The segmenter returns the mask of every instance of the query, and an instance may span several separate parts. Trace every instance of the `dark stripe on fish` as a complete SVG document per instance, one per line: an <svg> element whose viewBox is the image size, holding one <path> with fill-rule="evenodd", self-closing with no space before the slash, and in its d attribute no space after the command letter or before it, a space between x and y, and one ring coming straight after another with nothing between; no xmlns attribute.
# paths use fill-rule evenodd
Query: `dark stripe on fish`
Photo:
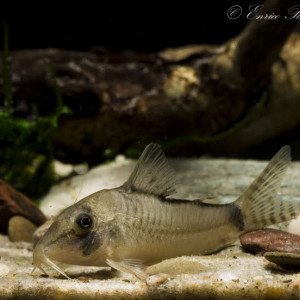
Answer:
<svg viewBox="0 0 300 300"><path fill-rule="evenodd" d="M245 224L244 224L242 212L239 206L235 203L232 203L227 205L231 207L231 220L235 226L236 226L242 231L244 230Z"/></svg>
<svg viewBox="0 0 300 300"><path fill-rule="evenodd" d="M82 252L83 256L87 256L89 255L98 249L102 245L102 241L99 235L96 231L92 231L87 234L79 237L74 241L74 245L80 249L82 249Z"/></svg>

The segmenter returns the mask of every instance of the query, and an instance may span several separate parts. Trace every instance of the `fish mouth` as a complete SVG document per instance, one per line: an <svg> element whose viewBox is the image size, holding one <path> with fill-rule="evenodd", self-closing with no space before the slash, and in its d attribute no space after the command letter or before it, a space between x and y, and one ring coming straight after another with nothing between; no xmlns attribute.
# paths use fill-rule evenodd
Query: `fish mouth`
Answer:
<svg viewBox="0 0 300 300"><path fill-rule="evenodd" d="M55 270L68 279L71 279L66 273L51 260L47 257L42 249L37 245L34 250L33 255L33 259L34 267L31 273L32 276L33 274L36 269L40 269L44 274L48 275L46 271L44 270L43 266L45 266Z"/></svg>

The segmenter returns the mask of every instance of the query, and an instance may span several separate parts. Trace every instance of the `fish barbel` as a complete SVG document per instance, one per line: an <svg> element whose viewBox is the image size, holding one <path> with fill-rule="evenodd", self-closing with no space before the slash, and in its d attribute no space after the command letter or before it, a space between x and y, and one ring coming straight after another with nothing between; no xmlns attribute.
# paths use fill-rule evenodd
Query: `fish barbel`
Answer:
<svg viewBox="0 0 300 300"><path fill-rule="evenodd" d="M58 264L66 264L90 266L109 266L117 270L133 274L142 279L146 278L145 267L165 259L179 256L196 254L201 255L214 252L232 243L243 233L294 218L300 211L300 203L296 201L281 201L277 196L277 192L284 174L291 161L290 146L285 146L279 151L253 183L249 186L235 202L221 205L208 203L200 200L189 201L169 198L176 192L175 187L176 183L175 175L159 145L150 143L145 149L138 161L134 170L129 178L121 187L99 191L85 198L64 210L57 218L35 246L33 254L34 267L42 270L46 266L54 269L69 279L67 274L60 268Z"/></svg>

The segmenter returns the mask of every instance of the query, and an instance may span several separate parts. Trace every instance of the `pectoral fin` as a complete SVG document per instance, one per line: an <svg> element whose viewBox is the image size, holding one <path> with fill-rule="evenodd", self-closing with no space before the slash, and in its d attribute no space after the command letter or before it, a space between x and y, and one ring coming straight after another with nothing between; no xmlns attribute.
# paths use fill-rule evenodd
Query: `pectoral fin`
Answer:
<svg viewBox="0 0 300 300"><path fill-rule="evenodd" d="M129 259L124 260L120 261L115 261L110 259L106 259L106 263L111 267L119 271L132 274L136 276L138 279L142 280L146 280L147 276L145 272L145 267L142 262L141 260Z"/></svg>

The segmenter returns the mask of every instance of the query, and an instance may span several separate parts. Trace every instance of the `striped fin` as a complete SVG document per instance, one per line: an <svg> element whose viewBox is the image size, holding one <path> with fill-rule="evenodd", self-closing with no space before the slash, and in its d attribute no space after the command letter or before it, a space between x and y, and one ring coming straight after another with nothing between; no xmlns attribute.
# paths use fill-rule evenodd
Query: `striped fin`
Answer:
<svg viewBox="0 0 300 300"><path fill-rule="evenodd" d="M175 174L173 170L170 166L161 148L158 144L150 143L145 149L139 159L136 165L134 170L127 181L124 183L123 187L128 190L132 191L136 191L154 195L161 197L169 196L177 192L175 188L176 183Z"/></svg>
<svg viewBox="0 0 300 300"><path fill-rule="evenodd" d="M258 229L268 225L274 224L290 220L296 217L300 212L300 201L284 201L279 199L277 193L284 175L291 162L290 146L284 146L273 158L262 172L242 195L238 199L236 203L241 209L246 232L247 231Z"/></svg>

